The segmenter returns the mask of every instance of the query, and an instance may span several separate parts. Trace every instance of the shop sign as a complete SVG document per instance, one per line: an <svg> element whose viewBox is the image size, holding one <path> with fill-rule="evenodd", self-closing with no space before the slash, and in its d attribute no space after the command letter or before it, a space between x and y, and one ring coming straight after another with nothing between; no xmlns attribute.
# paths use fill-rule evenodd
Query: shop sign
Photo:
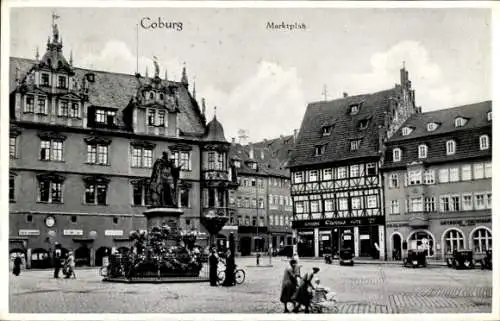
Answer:
<svg viewBox="0 0 500 321"><path fill-rule="evenodd" d="M384 225L384 216L378 216L376 217L358 217L338 219L327 219L315 220L293 221L292 224L292 228L322 227L341 226L347 226L370 225Z"/></svg>
<svg viewBox="0 0 500 321"><path fill-rule="evenodd" d="M360 240L369 240L370 238L370 236L368 235L360 235Z"/></svg>
<svg viewBox="0 0 500 321"><path fill-rule="evenodd" d="M312 235L315 233L312 231L302 231L304 232L300 232L297 234L302 235Z"/></svg>
<svg viewBox="0 0 500 321"><path fill-rule="evenodd" d="M321 235L321 240L324 241L330 240L330 236L328 235Z"/></svg>
<svg viewBox="0 0 500 321"><path fill-rule="evenodd" d="M104 235L107 236L123 236L123 230L105 230Z"/></svg>
<svg viewBox="0 0 500 321"><path fill-rule="evenodd" d="M226 230L238 230L238 226L236 225L227 225L229 226L225 226L221 229Z"/></svg>
<svg viewBox="0 0 500 321"><path fill-rule="evenodd" d="M473 225L483 223L491 223L491 218L486 218L482 219L478 219L460 220L443 220L441 221L441 225L458 225L462 226Z"/></svg>
<svg viewBox="0 0 500 321"><path fill-rule="evenodd" d="M407 223L391 223L386 225L387 228L394 228L408 226L410 225Z"/></svg>
<svg viewBox="0 0 500 321"><path fill-rule="evenodd" d="M83 234L83 230L79 229L67 229L63 231L63 234L67 236L82 236Z"/></svg>
<svg viewBox="0 0 500 321"><path fill-rule="evenodd" d="M40 230L34 229L20 229L18 232L19 236L36 236L40 235Z"/></svg>

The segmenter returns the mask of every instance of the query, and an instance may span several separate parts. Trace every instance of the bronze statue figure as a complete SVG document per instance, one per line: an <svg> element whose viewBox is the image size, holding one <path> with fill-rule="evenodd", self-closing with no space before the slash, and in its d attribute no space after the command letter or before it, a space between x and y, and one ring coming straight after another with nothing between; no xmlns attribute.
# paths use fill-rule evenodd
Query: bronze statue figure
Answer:
<svg viewBox="0 0 500 321"><path fill-rule="evenodd" d="M162 157L156 160L153 166L152 174L149 188L151 192L152 207L165 207L178 208L178 183L180 174L181 166L175 166L175 162L168 152L163 152Z"/></svg>

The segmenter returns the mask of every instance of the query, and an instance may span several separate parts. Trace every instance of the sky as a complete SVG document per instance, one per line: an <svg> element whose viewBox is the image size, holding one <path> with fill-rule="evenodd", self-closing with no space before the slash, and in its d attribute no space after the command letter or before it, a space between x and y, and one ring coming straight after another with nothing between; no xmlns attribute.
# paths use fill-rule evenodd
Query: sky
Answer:
<svg viewBox="0 0 500 321"><path fill-rule="evenodd" d="M324 87L327 99L341 98L343 92L353 95L388 89L399 83L399 70L404 62L416 94L416 103L426 112L491 99L491 11L487 9L435 9L263 8L13 8L11 12L11 37L10 56L34 58L37 45L42 56L51 31L52 11L61 17L57 21L64 46L63 51L67 58L72 50L74 65L78 67L132 74L136 72L136 61L139 61L139 72L153 74L152 56L158 57L161 78L167 72L169 79L180 80L182 65L186 65L190 88L196 83L196 98L200 102L202 97L206 98L208 119L212 119L215 105L217 118L223 124L227 140L238 136L238 129L246 130L249 142L291 134L299 128L308 103L324 99ZM182 22L182 30L142 28L141 21L155 21L159 19L165 22ZM305 25L305 29L279 30L266 28L268 22Z"/></svg>

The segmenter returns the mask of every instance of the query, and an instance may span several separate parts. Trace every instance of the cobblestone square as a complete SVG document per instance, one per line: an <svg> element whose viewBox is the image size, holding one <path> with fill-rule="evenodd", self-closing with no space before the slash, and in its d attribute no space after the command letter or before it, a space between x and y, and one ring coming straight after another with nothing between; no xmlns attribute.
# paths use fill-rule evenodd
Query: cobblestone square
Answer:
<svg viewBox="0 0 500 321"><path fill-rule="evenodd" d="M237 258L237 264L246 271L246 281L241 285L230 288L221 287L215 288L206 283L140 284L103 283L97 269L85 269L77 270L77 279L52 279L52 270L25 271L18 277L10 276L10 313L214 313L282 313L282 307L279 298L282 275L287 262L278 258L273 258L273 267L256 267L254 259L244 258ZM444 267L431 267L420 269L405 268L394 264L358 264L352 267L338 265L337 261L332 265L327 265L320 261L301 260L303 273L317 265L321 270L319 275L322 284L336 292L340 313L352 314L359 313L491 313L492 305L492 271L472 270L455 270Z"/></svg>

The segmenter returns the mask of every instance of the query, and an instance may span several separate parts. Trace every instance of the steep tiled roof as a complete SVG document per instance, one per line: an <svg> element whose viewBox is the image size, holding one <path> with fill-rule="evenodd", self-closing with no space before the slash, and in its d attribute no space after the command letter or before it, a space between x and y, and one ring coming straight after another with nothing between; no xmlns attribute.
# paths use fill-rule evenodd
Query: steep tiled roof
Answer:
<svg viewBox="0 0 500 321"><path fill-rule="evenodd" d="M391 138L389 141L396 141L449 133L459 130L464 130L486 126L491 126L491 121L488 121L487 117L487 113L492 110L492 101L484 101L477 103L471 104L412 115ZM455 128L455 120L458 116L467 119L466 123L463 127ZM431 132L427 131L427 124L433 122L439 124L439 127L435 130ZM411 127L415 129L408 135L406 136L402 136L401 130L405 127Z"/></svg>
<svg viewBox="0 0 500 321"><path fill-rule="evenodd" d="M278 176L283 177L289 177L289 170L285 167L288 157L288 150L293 149L293 136L285 136L274 139L259 142L249 145L233 144L231 145L230 156L231 159L237 159L241 161L241 167L237 171L242 174ZM257 162L257 170L253 169L249 166L251 162ZM253 150L253 158L250 157L250 150Z"/></svg>
<svg viewBox="0 0 500 321"><path fill-rule="evenodd" d="M290 167L353 159L379 155L379 142L378 127L384 124L385 116L384 112L388 110L390 97L397 97L397 88L364 95L350 96L335 100L310 103L307 108L296 141L295 150L292 154L289 164ZM359 112L355 115L350 115L350 105L362 103ZM315 156L315 146L326 144L324 155ZM351 139L361 139L358 150L354 151L350 150ZM327 136L322 135L322 126L332 126L331 134ZM368 126L364 129L359 129L359 122L369 119Z"/></svg>
<svg viewBox="0 0 500 321"><path fill-rule="evenodd" d="M74 68L77 79L82 80L84 75L91 72L95 75L95 82L90 84L89 89L89 101L91 105L95 106L116 108L121 111L127 106L131 98L136 94L139 83L137 78L133 75L79 68ZM179 113L178 116L178 127L183 133L201 136L205 134L205 128L202 116L196 102L191 96L187 88L181 83L168 80L168 84L178 88ZM11 92L16 86L16 68L18 68L21 79L27 74L36 62L35 60L15 57L10 57L10 72L9 87ZM142 77L141 81L146 81Z"/></svg>

